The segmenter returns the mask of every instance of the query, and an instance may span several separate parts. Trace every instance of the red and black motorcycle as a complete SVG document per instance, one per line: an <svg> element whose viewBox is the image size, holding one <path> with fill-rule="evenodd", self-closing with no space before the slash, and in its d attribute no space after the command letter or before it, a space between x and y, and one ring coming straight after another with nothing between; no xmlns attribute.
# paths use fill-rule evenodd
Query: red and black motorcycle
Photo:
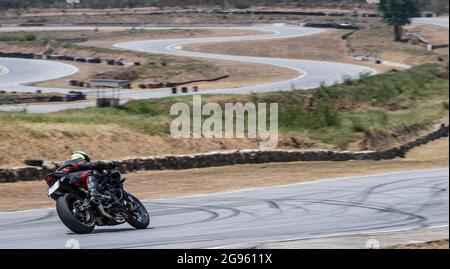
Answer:
<svg viewBox="0 0 450 269"><path fill-rule="evenodd" d="M137 229L144 229L148 227L150 220L147 210L143 204L135 197L131 194L126 192L124 188L124 179L120 171L116 170L102 172L102 179L98 189L102 196L101 198L97 198L91 197L88 190L83 187L78 187L69 183L69 178L59 176L58 173L49 174L46 179L48 186L49 184L48 196L56 201L57 214L66 227L72 231L79 234L87 234L92 232L96 226L113 226L122 224L126 222Z"/></svg>

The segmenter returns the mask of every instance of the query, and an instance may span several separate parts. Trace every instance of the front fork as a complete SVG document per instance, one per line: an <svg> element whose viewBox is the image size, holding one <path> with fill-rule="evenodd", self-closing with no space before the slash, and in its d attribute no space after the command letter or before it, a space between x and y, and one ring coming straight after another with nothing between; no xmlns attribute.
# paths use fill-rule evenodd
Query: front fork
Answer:
<svg viewBox="0 0 450 269"><path fill-rule="evenodd" d="M126 200L125 198L126 205L128 209L130 212L134 212L137 208L137 206L134 202L132 198L126 194L127 196Z"/></svg>

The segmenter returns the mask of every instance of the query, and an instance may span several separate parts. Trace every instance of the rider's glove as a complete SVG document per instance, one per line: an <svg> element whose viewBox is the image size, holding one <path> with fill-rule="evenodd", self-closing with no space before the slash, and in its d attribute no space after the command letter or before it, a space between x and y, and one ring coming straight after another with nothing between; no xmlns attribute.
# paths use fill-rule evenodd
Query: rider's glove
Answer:
<svg viewBox="0 0 450 269"><path fill-rule="evenodd" d="M115 162L111 162L109 163L108 164L108 169L111 170L117 167L117 164Z"/></svg>
<svg viewBox="0 0 450 269"><path fill-rule="evenodd" d="M96 169L100 171L105 170L111 170L115 168L116 166L115 164L111 163L105 163L101 162L96 165Z"/></svg>

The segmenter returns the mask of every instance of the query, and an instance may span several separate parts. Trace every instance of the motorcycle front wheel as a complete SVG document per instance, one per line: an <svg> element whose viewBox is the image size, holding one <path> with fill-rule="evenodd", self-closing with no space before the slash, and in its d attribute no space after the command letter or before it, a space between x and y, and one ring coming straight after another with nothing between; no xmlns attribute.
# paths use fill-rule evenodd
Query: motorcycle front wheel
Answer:
<svg viewBox="0 0 450 269"><path fill-rule="evenodd" d="M129 213L129 218L128 216L127 222L132 226L137 229L146 229L148 226L150 222L150 218L147 210L145 207L137 198L130 194L127 194L126 202Z"/></svg>
<svg viewBox="0 0 450 269"><path fill-rule="evenodd" d="M89 234L94 230L95 226L95 218L94 213L92 209L88 209L84 211L81 211L77 208L83 203L83 199L72 193L68 193L63 196L59 197L56 202L56 207L58 216L67 228L74 232L78 234Z"/></svg>

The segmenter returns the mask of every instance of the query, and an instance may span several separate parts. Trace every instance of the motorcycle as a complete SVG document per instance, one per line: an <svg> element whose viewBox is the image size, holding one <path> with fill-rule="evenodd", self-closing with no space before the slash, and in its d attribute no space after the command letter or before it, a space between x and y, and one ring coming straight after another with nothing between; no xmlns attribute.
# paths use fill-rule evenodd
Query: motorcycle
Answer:
<svg viewBox="0 0 450 269"><path fill-rule="evenodd" d="M102 177L98 189L102 196L96 198L92 197L87 189L70 183L68 178L64 176L59 176L58 173L51 173L46 178L47 184L49 185L48 196L56 201L56 208L58 216L65 226L77 234L88 234L92 232L96 226L113 226L122 224L126 222L137 229L146 229L150 222L150 218L146 208L138 199L131 194L126 192L124 188L125 179L119 170L112 170L110 171L103 171L101 175Z"/></svg>

